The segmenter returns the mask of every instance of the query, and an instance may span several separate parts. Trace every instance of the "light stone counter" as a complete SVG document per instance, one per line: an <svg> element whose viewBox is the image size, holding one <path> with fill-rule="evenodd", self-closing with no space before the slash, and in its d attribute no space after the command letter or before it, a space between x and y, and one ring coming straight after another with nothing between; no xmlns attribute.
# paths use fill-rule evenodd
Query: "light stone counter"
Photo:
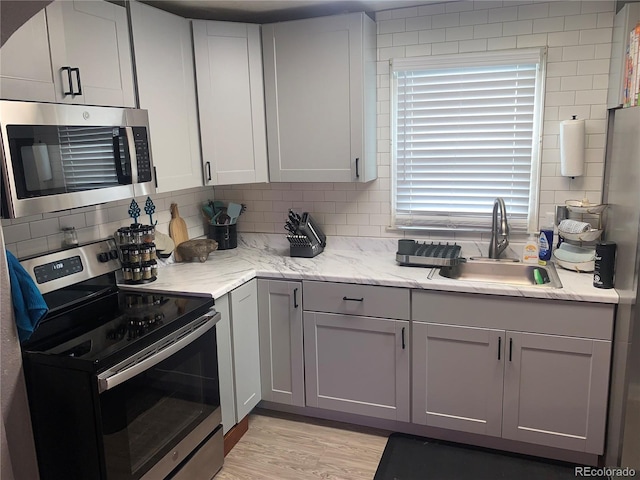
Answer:
<svg viewBox="0 0 640 480"><path fill-rule="evenodd" d="M439 276L437 272L429 279L430 268L399 266L395 259L397 240L353 237L328 237L328 244L323 253L311 259L288 257L289 245L284 235L270 234L243 234L238 240L238 248L212 252L206 262L175 263L160 267L156 282L140 286L122 286L127 288L166 292L192 293L218 298L255 277L292 280L312 280L390 286L419 289L462 292L603 303L618 303L618 295L614 289L599 289L592 286L593 274L571 272L558 267L556 269L563 285L561 289L513 286L498 284L453 280ZM462 257L486 256L486 245L462 241ZM509 257L518 257L521 249L518 244L504 254Z"/></svg>

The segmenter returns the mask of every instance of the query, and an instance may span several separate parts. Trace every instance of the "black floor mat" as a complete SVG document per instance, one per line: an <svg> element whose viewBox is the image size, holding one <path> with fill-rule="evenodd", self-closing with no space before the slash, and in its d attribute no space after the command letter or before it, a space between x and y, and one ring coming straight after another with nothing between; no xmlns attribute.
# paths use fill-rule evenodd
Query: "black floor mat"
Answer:
<svg viewBox="0 0 640 480"><path fill-rule="evenodd" d="M566 480L580 478L576 474L575 465L560 462L546 461L527 456L505 453L482 448L469 447L398 433L390 435L375 475L374 480L533 480ZM606 479L607 477L586 475L591 479Z"/></svg>

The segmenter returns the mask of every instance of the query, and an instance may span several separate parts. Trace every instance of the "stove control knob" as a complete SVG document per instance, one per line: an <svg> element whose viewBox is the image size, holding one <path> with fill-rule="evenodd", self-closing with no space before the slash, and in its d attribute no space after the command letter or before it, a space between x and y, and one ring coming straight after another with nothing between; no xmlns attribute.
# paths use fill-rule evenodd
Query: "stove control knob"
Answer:
<svg viewBox="0 0 640 480"><path fill-rule="evenodd" d="M113 260L117 259L119 258L118 251L114 249L109 252L109 258Z"/></svg>
<svg viewBox="0 0 640 480"><path fill-rule="evenodd" d="M99 262L104 263L109 261L109 255L107 252L103 252L98 254L98 258Z"/></svg>

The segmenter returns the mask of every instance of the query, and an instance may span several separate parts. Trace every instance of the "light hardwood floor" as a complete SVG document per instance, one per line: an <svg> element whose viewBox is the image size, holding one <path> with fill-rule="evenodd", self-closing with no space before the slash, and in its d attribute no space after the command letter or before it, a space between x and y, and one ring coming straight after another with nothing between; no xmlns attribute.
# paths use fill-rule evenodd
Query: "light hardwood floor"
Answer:
<svg viewBox="0 0 640 480"><path fill-rule="evenodd" d="M215 480L315 480L319 479L336 480L372 480L386 443L389 432L327 421L273 412L261 411L250 414L248 431L225 459L223 469L216 475Z"/></svg>

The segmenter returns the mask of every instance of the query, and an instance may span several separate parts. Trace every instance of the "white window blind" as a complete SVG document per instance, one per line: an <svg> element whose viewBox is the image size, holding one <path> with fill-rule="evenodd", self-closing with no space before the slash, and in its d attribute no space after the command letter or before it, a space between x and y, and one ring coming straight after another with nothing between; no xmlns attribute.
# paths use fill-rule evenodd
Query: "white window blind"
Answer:
<svg viewBox="0 0 640 480"><path fill-rule="evenodd" d="M392 122L394 178L393 186L394 222L396 226L414 226L439 229L481 230L489 226L495 197L504 198L510 223L513 228L523 230L529 227L529 219L537 216L537 188L542 98L542 55L540 49L471 55L396 60L392 62L393 94Z"/></svg>
<svg viewBox="0 0 640 480"><path fill-rule="evenodd" d="M71 126L69 127L59 127L58 132L62 168L66 186L68 191L75 191L109 187L119 185L114 158L114 133L112 127L85 127ZM124 146L120 141L120 158L125 159Z"/></svg>

